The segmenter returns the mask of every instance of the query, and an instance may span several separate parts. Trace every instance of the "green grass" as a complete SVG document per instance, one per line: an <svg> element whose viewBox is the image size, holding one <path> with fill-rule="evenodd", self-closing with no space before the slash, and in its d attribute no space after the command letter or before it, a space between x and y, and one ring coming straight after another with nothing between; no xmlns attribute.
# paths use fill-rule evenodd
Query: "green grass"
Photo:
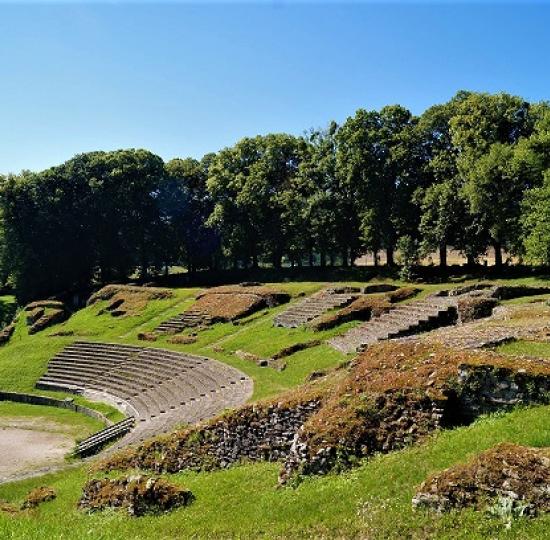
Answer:
<svg viewBox="0 0 550 540"><path fill-rule="evenodd" d="M48 538L109 540L148 538L301 538L305 537L395 539L400 538L475 539L547 539L550 516L534 519L520 518L507 530L503 521L480 512L466 511L439 516L411 509L411 500L416 488L428 474L466 460L473 455L503 441L536 446L550 446L550 407L536 407L483 418L468 427L437 433L424 444L390 454L376 456L347 473L308 479L296 488L276 489L278 464L261 463L244 465L213 473L183 473L169 476L172 480L191 489L197 498L190 506L159 517L131 518L118 511L89 515L77 511L76 506L87 473L82 468L0 487L0 498L15 502L21 500L30 488L40 485L50 485L58 491L58 498L35 511L16 518L0 514L0 537L23 539Z"/></svg>
<svg viewBox="0 0 550 540"><path fill-rule="evenodd" d="M69 410L46 406L34 405L2 401L0 404L0 425L4 425L11 418L37 419L56 423L48 428L54 431L66 433L72 436L76 439L82 439L104 427L103 423L96 419Z"/></svg>
<svg viewBox="0 0 550 540"><path fill-rule="evenodd" d="M496 348L497 351L504 354L519 355L524 355L542 357L546 358L550 357L550 343L530 341L519 340L517 341L513 341L502 345Z"/></svg>
<svg viewBox="0 0 550 540"><path fill-rule="evenodd" d="M275 315L289 307L285 305L270 310L265 314L255 314L237 324L218 324L200 332L196 343L188 345L169 344L166 337L145 345L206 355L227 363L243 371L253 378L255 385L253 399L273 396L282 391L300 384L311 371L335 367L347 357L325 345L296 354L286 359L287 367L282 373L269 368L261 368L250 362L239 359L234 353L239 349L262 356L269 356L287 346L313 339L326 339L358 323L351 323L323 332L315 332L306 328L293 329L273 328L272 322ZM78 339L117 342L144 346L136 337L140 331L151 331L161 322L179 313L192 304L197 288L174 289L174 298L150 301L140 315L114 318L108 313L97 315L108 303L100 302L77 312L66 322L29 337L24 318L20 317L15 334L9 344L0 348L0 389L25 392L36 392L33 385L45 370L49 359L69 344ZM318 282L290 282L270 284L293 295L293 302L299 302L298 293L312 294L328 284ZM122 416L114 408L101 404L92 404L77 396L76 401L102 411L115 421ZM421 297L437 290L456 286L455 281L442 284L421 284ZM543 285L545 281L533 278L524 278L516 280L499 280L500 283L531 285ZM75 335L48 337L57 330L71 331ZM67 394L39 391L43 394L62 397ZM350 282L341 285L361 286L365 283ZM5 302L13 302L13 297L3 297ZM393 281L397 286L404 283ZM224 348L222 352L216 351L220 347ZM474 283L466 281L460 284Z"/></svg>
<svg viewBox="0 0 550 540"><path fill-rule="evenodd" d="M197 498L191 506L163 516L133 519L115 511L89 516L76 511L76 504L87 473L83 467L0 487L0 499L19 501L32 486L51 484L58 492L58 499L14 518L0 513L0 538L126 539L141 538L255 538L264 536L278 538L324 537L477 539L488 538L544 538L550 524L550 518L520 519L507 531L503 523L482 513L467 511L439 517L412 511L410 502L415 488L428 474L458 462L501 441L510 441L537 446L550 446L550 408L539 407L486 418L469 427L437 434L425 444L388 455L374 457L349 473L309 479L295 489L275 489L279 464L249 464L214 473L181 473L170 478L191 488ZM324 344L297 353L285 359L288 367L280 372L238 358L234 351L243 350L265 358L288 346L313 339L324 340L357 324L351 323L319 333L306 328L293 329L273 328L273 318L289 306L281 306L251 316L235 324L217 324L199 332L196 344L171 345L164 336L154 343L137 340L138 332L152 330L160 323L190 306L198 289L176 289L174 298L151 301L140 315L116 318L107 313L98 315L107 303L101 302L77 312L66 322L30 337L22 317L10 343L0 348L0 389L65 397L65 393L36 391L33 385L45 370L50 358L74 340L105 341L164 348L205 355L237 367L253 378L255 385L253 399L269 397L301 384L311 371L332 368L348 358ZM0 403L0 416L44 415L53 420L60 419L85 431L94 429L93 420L78 414L58 409ZM550 343L515 342L499 347L502 353L550 356ZM300 292L310 294L322 288L324 283L302 282L275 284L293 295L296 303ZM72 396L78 402L99 409L116 421L122 414L107 405L87 402L83 398ZM455 287L456 283L422 285L421 297L440 289ZM501 283L541 285L544 281L529 279L507 280ZM59 330L74 332L69 336L49 336Z"/></svg>

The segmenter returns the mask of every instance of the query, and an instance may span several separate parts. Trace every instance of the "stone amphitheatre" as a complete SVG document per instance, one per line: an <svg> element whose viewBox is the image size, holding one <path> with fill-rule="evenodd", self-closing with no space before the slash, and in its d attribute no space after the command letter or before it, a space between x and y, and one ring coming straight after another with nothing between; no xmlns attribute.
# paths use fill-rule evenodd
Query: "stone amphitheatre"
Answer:
<svg viewBox="0 0 550 540"><path fill-rule="evenodd" d="M124 508L129 515L163 514L172 537L181 528L183 536L231 537L238 529L226 512L254 512L255 504L273 504L288 514L284 522L261 516L238 533L247 536L361 536L368 531L389 532L406 518L443 532L453 511L482 512L505 505L510 516L522 515L536 531L545 527L549 505L548 467L550 382L550 290L543 281L473 282L404 286L396 282L239 284L197 289L110 285L92 294L85 307L75 310L55 301L38 301L19 311L8 326L0 355L0 397L3 403L40 411L35 421L4 415L7 438L0 445L4 462L17 445L31 444L47 431L48 411L63 411L63 421L90 416L88 428L60 435L56 459L39 463L32 455L0 483L0 526L9 529L28 511L22 498L32 488L45 488L45 498L36 503L42 510L29 518L56 531L53 515L59 508L71 515L78 535L107 508ZM316 504L330 504L331 525L300 524L300 510ZM140 527L129 516L115 538L132 537ZM408 466L412 471L398 488L385 480ZM336 525L339 515L346 515L346 530ZM381 501L372 486L378 476ZM498 461L511 464L499 472ZM155 517L146 530L153 534ZM528 421L533 428L517 430Z"/></svg>

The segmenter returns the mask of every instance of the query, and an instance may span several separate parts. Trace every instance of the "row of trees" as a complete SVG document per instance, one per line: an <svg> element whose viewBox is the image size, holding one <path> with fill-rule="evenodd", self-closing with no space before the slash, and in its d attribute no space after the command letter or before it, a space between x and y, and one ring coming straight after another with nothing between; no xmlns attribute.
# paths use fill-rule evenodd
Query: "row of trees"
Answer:
<svg viewBox="0 0 550 540"><path fill-rule="evenodd" d="M450 102L432 107L418 118L398 104L376 111L359 110L340 126L333 122L325 130L314 130L301 137L278 133L246 139L202 159L175 159L165 164L160 157L142 149L81 154L61 165L39 173L24 172L2 178L0 190L2 269L4 279L12 279L22 297L35 297L89 284L93 280L107 281L125 278L137 271L144 277L172 265L184 265L191 272L201 268L252 267L267 263L278 269L282 264L351 264L361 253L385 251L390 265L397 249L409 260L439 249L441 265L445 266L447 245L463 251L471 264L490 247L494 249L496 265L501 265L503 250L538 264L550 264L550 104L530 103L514 95L459 92Z"/></svg>

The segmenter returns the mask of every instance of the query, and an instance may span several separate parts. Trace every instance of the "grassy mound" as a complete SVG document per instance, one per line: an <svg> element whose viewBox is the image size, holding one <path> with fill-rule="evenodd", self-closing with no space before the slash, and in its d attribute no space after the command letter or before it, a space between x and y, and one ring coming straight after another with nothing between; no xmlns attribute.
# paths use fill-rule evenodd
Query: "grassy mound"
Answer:
<svg viewBox="0 0 550 540"><path fill-rule="evenodd" d="M12 516L0 513L0 534L6 538L37 540L44 538L85 538L91 536L99 540L126 540L130 538L198 538L261 538L274 539L327 538L387 540L397 538L426 538L442 540L485 540L489 538L505 538L509 540L537 540L544 538L550 525L550 515L529 519L514 519L509 526L501 518L468 510L441 514L413 510L411 500L420 484L427 476L469 459L495 445L505 441L532 447L550 446L550 407L534 407L480 419L468 427L437 432L422 444L409 447L401 451L373 456L348 472L307 479L295 489L275 489L279 464L258 462L209 473L189 471L165 476L170 482L190 490L196 496L193 504L160 516L144 516L138 520L111 513L83 513L77 509L83 486L88 479L84 467L9 485L0 485L0 499L10 503L21 501L29 490L45 483L57 490L57 499L40 507L38 511L25 516Z"/></svg>
<svg viewBox="0 0 550 540"><path fill-rule="evenodd" d="M170 289L166 289L151 287L145 287L125 285L107 285L92 295L87 302L88 307L100 301L109 301L109 303L104 309L114 317L123 316L135 316L141 313L150 301L169 298L173 297L173 293Z"/></svg>
<svg viewBox="0 0 550 540"><path fill-rule="evenodd" d="M550 517L542 515L530 520L519 519L504 523L501 518L467 509L438 515L412 509L411 500L421 482L429 476L468 459L499 443L510 442L531 447L550 446L550 416L548 407L532 407L484 417L465 427L427 432L417 439L419 443L390 453L360 453L352 459L355 467L340 474L307 477L294 489L275 489L282 463L235 461L233 467L198 473L188 469L175 473L163 473L168 481L192 491L197 500L190 506L159 516L145 516L136 521L111 512L84 513L77 510L84 483L91 478L83 467L0 487L0 499L18 506L30 489L48 484L59 494L56 499L34 510L12 515L0 513L0 537L33 539L43 538L88 537L112 540L149 537L244 538L362 537L375 539L408 538L484 539L501 537L523 539L544 538L550 524ZM148 345L209 356L243 370L255 380L255 399L270 397L272 407L282 401L281 393L299 386L313 372L329 372L320 382L328 381L334 392L323 393L323 409L335 404L334 388L345 388L344 381L351 373L364 378L376 373L375 363L370 371L362 371L358 364L347 375L345 369L331 375L330 369L349 359L325 345L322 341L355 325L353 321L318 333L306 328L294 329L272 328L273 317L286 307L278 306L266 313L262 310L241 319L239 327L230 322L215 324L178 343L169 343L166 335ZM196 289L174 289L171 297L150 300L131 317L113 318L107 309L111 299L100 299L51 331L31 336L21 317L9 344L0 349L0 384L3 389L30 391L52 355L75 340L82 339L144 345L136 336L141 332L151 332L162 320L180 313L194 302ZM421 383L422 394L410 393L405 386L397 393L402 403L391 401L389 406L413 404L420 394L436 399L440 372L431 377L429 352L401 372L398 365L407 363L398 353L388 365L394 381ZM532 360L510 359L510 363L490 367L479 354L477 365L484 379L468 379L477 383L498 373L516 376L534 375L541 365ZM267 370L237 357L234 352L241 349L266 359L290 347L286 371ZM518 342L503 346L502 352L550 356L548 343ZM326 286L320 283L286 283L273 286L295 297L300 293L311 294ZM357 402L353 393L339 396L342 405L349 404L352 412ZM471 357L453 369L467 379ZM440 288L452 288L454 284L423 286L421 296ZM293 346L318 339L321 343L300 351ZM529 319L521 319L521 324L534 325L541 318L538 312ZM383 390L384 367L379 365L380 377L372 380ZM377 402L366 400L366 409L377 411ZM231 426L239 440L238 422ZM260 428L250 411L253 429ZM523 304L526 314L535 307ZM521 304L521 298L504 301ZM320 407L310 418L322 413ZM446 361L444 353L436 357ZM172 456L182 455L175 449Z"/></svg>
<svg viewBox="0 0 550 540"><path fill-rule="evenodd" d="M448 511L454 508L485 508L489 505L502 504L507 501L511 511L523 515L536 515L537 513L550 511L550 449L536 449L509 443L502 443L477 456L466 464L458 464L428 478L419 488L413 500L413 505L434 510L438 512Z"/></svg>
<svg viewBox="0 0 550 540"><path fill-rule="evenodd" d="M187 505L192 501L193 497L190 491L172 484L164 479L139 475L115 479L91 480L86 483L79 504L79 508L90 512L112 508L124 508L130 516L142 516L146 514L157 514Z"/></svg>
<svg viewBox="0 0 550 540"><path fill-rule="evenodd" d="M195 312L199 312L210 318L211 322L224 322L236 320L250 315L266 307L273 307L288 302L290 298L289 294L270 287L240 285L242 286L226 286L216 287L203 291L197 295L197 302L190 308Z"/></svg>

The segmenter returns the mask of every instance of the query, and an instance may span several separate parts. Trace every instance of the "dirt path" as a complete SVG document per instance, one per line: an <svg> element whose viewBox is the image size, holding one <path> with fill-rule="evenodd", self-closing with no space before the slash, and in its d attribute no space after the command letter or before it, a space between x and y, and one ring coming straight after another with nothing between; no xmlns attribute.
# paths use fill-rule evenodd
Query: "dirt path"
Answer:
<svg viewBox="0 0 550 540"><path fill-rule="evenodd" d="M28 419L19 418L11 420L2 417L0 425L0 484L20 476L42 471L47 472L51 469L67 464L64 457L74 447L74 438L60 431L65 427L49 421L44 422L38 418Z"/></svg>

